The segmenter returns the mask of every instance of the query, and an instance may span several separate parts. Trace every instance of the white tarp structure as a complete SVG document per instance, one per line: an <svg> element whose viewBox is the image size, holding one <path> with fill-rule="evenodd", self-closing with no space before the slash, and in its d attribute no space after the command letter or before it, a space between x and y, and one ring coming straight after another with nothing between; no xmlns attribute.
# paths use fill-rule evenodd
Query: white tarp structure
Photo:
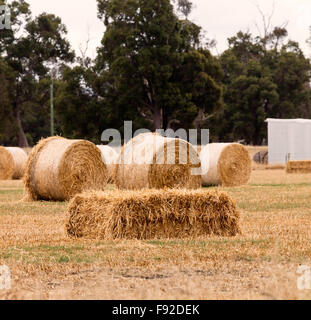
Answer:
<svg viewBox="0 0 311 320"><path fill-rule="evenodd" d="M281 163L284 164L289 160L311 160L311 120L307 119L267 119L268 127L268 144L269 148L268 159L269 164Z"/></svg>

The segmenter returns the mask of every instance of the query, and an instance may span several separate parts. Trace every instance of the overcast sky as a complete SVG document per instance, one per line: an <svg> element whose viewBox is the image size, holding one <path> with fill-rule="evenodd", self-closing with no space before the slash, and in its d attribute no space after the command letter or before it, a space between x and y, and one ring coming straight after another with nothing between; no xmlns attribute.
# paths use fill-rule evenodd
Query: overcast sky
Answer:
<svg viewBox="0 0 311 320"><path fill-rule="evenodd" d="M208 37L216 39L217 43L217 51L220 53L227 48L227 38L233 36L240 30L245 31L249 30L257 35L256 23L262 28L262 20L256 5L259 5L261 9L267 16L271 13L273 5L273 0L194 0L193 1L195 7L191 16L191 20L203 27ZM104 30L103 24L97 17L97 4L96 0L27 0L34 15L44 12L53 13L61 17L68 30L68 37L74 49L79 53L79 47L85 48L85 44L89 34L90 41L88 55L92 57L96 56L96 47L99 46ZM311 50L306 43L309 33L308 28L311 24L311 0L275 0L275 12L272 21L273 26L280 25L288 21L287 28L291 39L299 42L301 47L307 56L311 57Z"/></svg>

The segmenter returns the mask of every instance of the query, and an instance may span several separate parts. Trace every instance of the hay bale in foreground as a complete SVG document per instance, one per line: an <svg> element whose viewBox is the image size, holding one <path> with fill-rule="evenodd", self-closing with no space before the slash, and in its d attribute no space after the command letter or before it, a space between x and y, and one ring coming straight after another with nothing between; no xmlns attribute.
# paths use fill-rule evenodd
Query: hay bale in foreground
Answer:
<svg viewBox="0 0 311 320"><path fill-rule="evenodd" d="M117 152L112 148L110 146L104 145L98 145L96 146L100 149L102 157L102 161L106 164L108 171L108 183L114 183L114 179L116 167L118 160L119 156Z"/></svg>
<svg viewBox="0 0 311 320"><path fill-rule="evenodd" d="M286 173L311 173L311 160L307 160L305 161L291 161L287 162L286 167Z"/></svg>
<svg viewBox="0 0 311 320"><path fill-rule="evenodd" d="M184 140L172 138L166 138L156 134L150 133L137 135L122 148L115 174L115 178L118 188L122 189L135 190L147 188L153 189L172 188L179 188L196 189L201 187L201 168L200 160L193 146Z"/></svg>
<svg viewBox="0 0 311 320"><path fill-rule="evenodd" d="M126 191L90 192L77 195L70 201L67 213L66 231L69 236L78 238L83 237L91 239L142 239L194 237L210 235L233 236L240 233L239 223L240 215L233 200L225 193L216 191L210 192L203 190L184 190L178 189L154 190L144 190L136 191Z"/></svg>
<svg viewBox="0 0 311 320"><path fill-rule="evenodd" d="M247 150L243 145L236 143L213 143L205 146L202 150L200 156L203 171L202 178L202 183L204 186L213 185L234 186L238 186L246 184L250 178L252 167L252 162L249 154Z"/></svg>
<svg viewBox="0 0 311 320"><path fill-rule="evenodd" d="M60 200L58 201L68 200L74 195L83 191L92 189L103 190L107 184L108 176L108 171L106 165L102 162L100 150L93 143L83 140L70 140L59 137L52 137L42 140L34 147L28 159L24 181L27 194L24 201L47 200Z"/></svg>

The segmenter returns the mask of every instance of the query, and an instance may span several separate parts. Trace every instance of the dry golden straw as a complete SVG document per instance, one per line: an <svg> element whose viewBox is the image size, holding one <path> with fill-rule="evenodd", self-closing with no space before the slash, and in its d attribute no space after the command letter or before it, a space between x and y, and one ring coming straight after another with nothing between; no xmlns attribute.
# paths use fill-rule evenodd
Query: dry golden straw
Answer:
<svg viewBox="0 0 311 320"><path fill-rule="evenodd" d="M14 170L14 160L12 154L4 147L0 146L0 180L9 180L13 178Z"/></svg>
<svg viewBox="0 0 311 320"><path fill-rule="evenodd" d="M116 185L121 189L136 190L146 188L154 189L169 188L180 188L195 189L201 187L200 160L194 148L187 142L183 140L172 138L166 138L157 134L149 133L145 133L137 136L131 140L122 148L115 174Z"/></svg>
<svg viewBox="0 0 311 320"><path fill-rule="evenodd" d="M251 174L252 162L249 154L247 150L243 145L235 143L212 143L203 148L200 155L203 170L202 179L202 184L205 186L212 185L235 186L243 185L248 183Z"/></svg>
<svg viewBox="0 0 311 320"><path fill-rule="evenodd" d="M106 145L99 145L97 146L100 150L102 155L102 161L106 164L108 171L108 183L114 183L114 179L116 167L118 160L119 156L117 152L111 147Z"/></svg>
<svg viewBox="0 0 311 320"><path fill-rule="evenodd" d="M286 172L289 173L311 173L311 160L307 161L289 161L286 165Z"/></svg>
<svg viewBox="0 0 311 320"><path fill-rule="evenodd" d="M276 170L285 169L285 165L280 163L276 163L274 164L267 165L266 164L265 169L270 170Z"/></svg>
<svg viewBox="0 0 311 320"><path fill-rule="evenodd" d="M204 190L168 189L164 190L150 189L136 191L126 190L128 191L88 192L77 195L71 200L68 207L66 229L69 236L78 238L83 237L91 239L147 239L196 237L210 235L233 236L240 232L239 223L240 215L233 200L225 193L216 191L210 192Z"/></svg>
<svg viewBox="0 0 311 320"><path fill-rule="evenodd" d="M39 200L60 200L58 201L68 200L76 194L86 190L96 189L97 190L104 190L108 180L108 171L106 166L102 161L100 150L93 143L83 140L70 140L59 137L52 137L41 140L33 149L28 159L24 181L27 194L24 200L32 201Z"/></svg>
<svg viewBox="0 0 311 320"><path fill-rule="evenodd" d="M0 180L4 180L19 179L23 177L25 170L27 159L27 154L21 148L15 147L0 147Z"/></svg>
<svg viewBox="0 0 311 320"><path fill-rule="evenodd" d="M6 150L8 150L12 156L14 163L14 168L13 179L20 179L24 176L25 172L28 155L26 153L23 149L16 147L6 147Z"/></svg>

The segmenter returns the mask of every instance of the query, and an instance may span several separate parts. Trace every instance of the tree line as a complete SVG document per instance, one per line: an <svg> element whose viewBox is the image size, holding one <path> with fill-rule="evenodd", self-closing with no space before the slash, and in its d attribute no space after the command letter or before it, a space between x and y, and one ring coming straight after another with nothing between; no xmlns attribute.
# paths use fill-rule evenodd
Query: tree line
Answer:
<svg viewBox="0 0 311 320"><path fill-rule="evenodd" d="M202 28L189 20L193 4L188 0L98 0L98 17L105 25L106 29L94 60L84 55L76 56L67 39L67 29L59 17L45 12L33 18L28 2L21 0L10 2L11 18L11 29L0 30L0 144L5 145L17 145L25 147L35 144L39 139L50 135L50 83L54 82L55 128L56 134L72 138L87 139L99 144L102 131L108 128L116 128L122 132L124 120L132 120L134 129L145 128L152 129L209 128L212 141L243 141L249 144L259 145L266 141L267 131L264 120L269 117L276 118L311 118L310 60L305 56L298 43L289 39L286 27L276 27L266 31L262 37L242 31L228 39L228 48L220 55L214 56L211 49L215 42L206 38Z"/></svg>

